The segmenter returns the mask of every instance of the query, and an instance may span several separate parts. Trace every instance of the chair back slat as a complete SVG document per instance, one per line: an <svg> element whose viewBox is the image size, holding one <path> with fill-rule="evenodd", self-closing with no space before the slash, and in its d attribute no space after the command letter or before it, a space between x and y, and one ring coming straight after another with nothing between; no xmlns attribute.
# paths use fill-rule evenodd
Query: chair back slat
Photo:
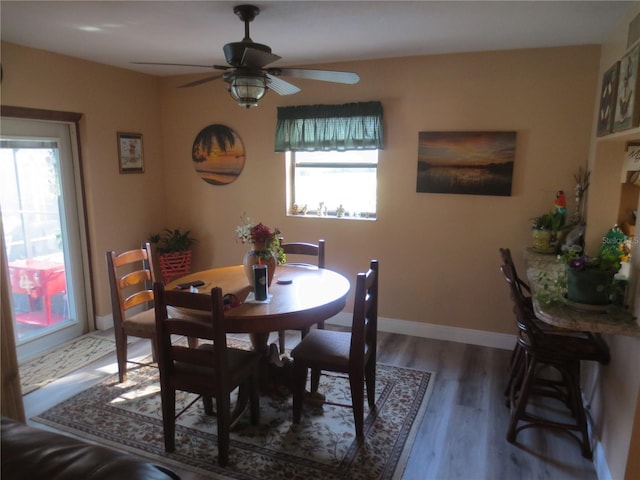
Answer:
<svg viewBox="0 0 640 480"><path fill-rule="evenodd" d="M130 309L140 304L152 302L154 299L153 291L149 290L143 290L133 294L129 296L123 300L123 307L125 312Z"/></svg>
<svg viewBox="0 0 640 480"><path fill-rule="evenodd" d="M143 268L142 270L138 270L125 274L119 278L119 282L120 288L123 289L129 287L138 285L152 280L151 271Z"/></svg>
<svg viewBox="0 0 640 480"><path fill-rule="evenodd" d="M317 244L302 242L297 242L283 243L283 239L281 236L281 246L285 254L290 255L296 255L313 256L317 257L316 265L320 268L325 268L325 241L321 238ZM291 262L287 259L287 264L300 264L297 262ZM308 265L309 263L305 262L304 264Z"/></svg>

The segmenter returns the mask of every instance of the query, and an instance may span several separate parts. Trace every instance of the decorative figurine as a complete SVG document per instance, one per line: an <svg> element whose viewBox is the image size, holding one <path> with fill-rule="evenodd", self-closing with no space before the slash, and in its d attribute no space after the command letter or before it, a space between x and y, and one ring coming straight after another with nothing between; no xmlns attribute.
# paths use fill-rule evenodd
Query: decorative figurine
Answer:
<svg viewBox="0 0 640 480"><path fill-rule="evenodd" d="M561 214L566 215L567 212L566 199L564 192L562 190L558 190L556 194L556 198L555 205L556 211Z"/></svg>

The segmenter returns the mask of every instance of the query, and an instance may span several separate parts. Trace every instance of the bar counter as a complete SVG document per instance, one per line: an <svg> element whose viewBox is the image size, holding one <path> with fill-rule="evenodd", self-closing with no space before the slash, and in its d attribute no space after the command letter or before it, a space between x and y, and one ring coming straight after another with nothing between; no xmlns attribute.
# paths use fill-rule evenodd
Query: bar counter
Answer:
<svg viewBox="0 0 640 480"><path fill-rule="evenodd" d="M545 272L553 275L553 272L565 268L558 260L556 255L544 254L537 253L528 247L524 254L526 265L526 274L531 290L534 308L537 317L541 320L555 326L575 330L636 337L640 337L640 326L631 312L620 307L612 305L604 312L579 311L562 302L553 302L548 304L538 301L536 293L542 288L539 279L539 274Z"/></svg>

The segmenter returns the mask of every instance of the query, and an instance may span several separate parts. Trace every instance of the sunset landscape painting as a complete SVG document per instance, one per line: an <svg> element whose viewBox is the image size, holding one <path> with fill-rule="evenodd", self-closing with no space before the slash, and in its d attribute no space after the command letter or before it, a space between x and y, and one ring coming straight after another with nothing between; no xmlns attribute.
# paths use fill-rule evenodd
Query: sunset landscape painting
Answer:
<svg viewBox="0 0 640 480"><path fill-rule="evenodd" d="M416 191L420 193L439 193L506 196L511 196L512 179L515 157L516 132L419 132L419 137Z"/></svg>
<svg viewBox="0 0 640 480"><path fill-rule="evenodd" d="M242 141L236 132L227 126L216 124L208 126L201 130L194 141L192 149L192 158L196 171L205 182L215 185L223 185L231 183L237 179L244 167L246 155Z"/></svg>

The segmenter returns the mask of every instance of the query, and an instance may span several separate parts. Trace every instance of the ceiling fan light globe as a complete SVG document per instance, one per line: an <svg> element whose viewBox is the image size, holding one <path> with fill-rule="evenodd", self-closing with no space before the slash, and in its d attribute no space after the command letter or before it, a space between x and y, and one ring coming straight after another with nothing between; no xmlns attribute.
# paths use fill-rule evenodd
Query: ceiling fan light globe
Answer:
<svg viewBox="0 0 640 480"><path fill-rule="evenodd" d="M236 75L230 82L229 89L228 89L231 96L239 105L248 108L258 106L258 102L265 94L268 88L264 76L260 75Z"/></svg>

